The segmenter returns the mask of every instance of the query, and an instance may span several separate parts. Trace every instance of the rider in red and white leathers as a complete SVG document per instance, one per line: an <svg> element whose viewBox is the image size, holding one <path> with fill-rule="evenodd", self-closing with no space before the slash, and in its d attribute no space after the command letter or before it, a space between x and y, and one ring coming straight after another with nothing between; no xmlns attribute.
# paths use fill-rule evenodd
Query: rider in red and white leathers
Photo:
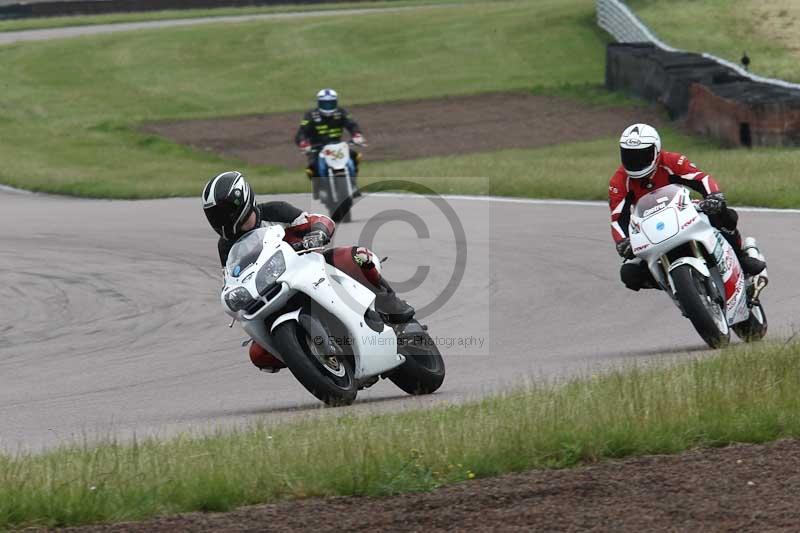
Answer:
<svg viewBox="0 0 800 533"><path fill-rule="evenodd" d="M625 129L620 139L621 164L609 181L609 205L611 212L611 229L618 253L627 261L622 265L620 273L623 283L632 290L657 287L646 265L634 256L628 235L628 227L631 207L645 194L669 184L678 184L691 188L704 197L697 207L708 215L710 223L730 242L736 252L744 272L749 275L756 275L767 266L761 261L743 253L741 235L737 227L738 215L733 209L729 208L717 182L708 174L700 169L685 156L676 152L662 151L660 137L654 127L644 124L634 124Z"/></svg>

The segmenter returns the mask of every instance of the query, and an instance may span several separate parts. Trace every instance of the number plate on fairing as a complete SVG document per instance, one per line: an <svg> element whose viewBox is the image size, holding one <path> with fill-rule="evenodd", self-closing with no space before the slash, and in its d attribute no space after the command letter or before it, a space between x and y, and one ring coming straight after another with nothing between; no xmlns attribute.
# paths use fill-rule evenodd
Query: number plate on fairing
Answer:
<svg viewBox="0 0 800 533"><path fill-rule="evenodd" d="M658 244L676 235L679 231L679 225L677 211L673 208L668 208L652 216L641 223L641 227L643 232L649 241L654 244Z"/></svg>

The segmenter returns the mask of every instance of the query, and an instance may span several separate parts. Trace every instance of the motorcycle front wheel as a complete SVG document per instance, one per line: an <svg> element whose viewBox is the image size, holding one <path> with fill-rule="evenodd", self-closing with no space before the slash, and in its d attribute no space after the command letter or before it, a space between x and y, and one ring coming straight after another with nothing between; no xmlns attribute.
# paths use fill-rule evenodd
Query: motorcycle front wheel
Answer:
<svg viewBox="0 0 800 533"><path fill-rule="evenodd" d="M724 311L720 304L712 298L706 284L706 279L692 267L684 264L674 269L671 274L676 291L676 296L685 314L689 319L698 333L709 346L714 349L723 347L729 343L730 337L730 331Z"/></svg>
<svg viewBox="0 0 800 533"><path fill-rule="evenodd" d="M403 326L403 330L398 332L398 352L405 356L406 360L402 365L390 373L388 377L391 381L406 393L414 395L430 394L439 389L445 379L445 367L443 358L434 341L423 327L415 320Z"/></svg>
<svg viewBox="0 0 800 533"><path fill-rule="evenodd" d="M275 330L274 335L285 363L297 380L314 396L329 406L342 406L352 404L356 398L358 387L354 375L353 363L347 355L331 356L323 352L321 338L316 341L296 322L290 321L279 325Z"/></svg>

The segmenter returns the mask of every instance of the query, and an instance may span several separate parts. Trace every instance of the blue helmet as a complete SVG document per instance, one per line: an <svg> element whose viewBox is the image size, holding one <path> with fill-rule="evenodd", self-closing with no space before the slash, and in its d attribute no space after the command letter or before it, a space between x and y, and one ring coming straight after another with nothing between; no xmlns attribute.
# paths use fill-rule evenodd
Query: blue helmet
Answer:
<svg viewBox="0 0 800 533"><path fill-rule="evenodd" d="M317 103L319 112L324 115L330 115L337 111L338 105L338 96L335 90L328 88L320 90L317 94Z"/></svg>

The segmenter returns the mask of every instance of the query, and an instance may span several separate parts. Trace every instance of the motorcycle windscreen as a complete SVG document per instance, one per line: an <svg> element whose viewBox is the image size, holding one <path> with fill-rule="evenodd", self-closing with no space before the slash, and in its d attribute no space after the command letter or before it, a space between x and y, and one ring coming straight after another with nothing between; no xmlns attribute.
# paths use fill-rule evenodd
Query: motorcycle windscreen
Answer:
<svg viewBox="0 0 800 533"><path fill-rule="evenodd" d="M676 195L683 194L683 189L680 185L671 184L664 187L660 188L641 197L636 204L634 211L634 215L638 218L643 219L664 208L672 202Z"/></svg>
<svg viewBox="0 0 800 533"><path fill-rule="evenodd" d="M259 228L245 234L234 244L229 253L226 263L226 269L230 272L232 276L236 277L245 269L256 261L262 252L264 236L267 230L266 228Z"/></svg>

